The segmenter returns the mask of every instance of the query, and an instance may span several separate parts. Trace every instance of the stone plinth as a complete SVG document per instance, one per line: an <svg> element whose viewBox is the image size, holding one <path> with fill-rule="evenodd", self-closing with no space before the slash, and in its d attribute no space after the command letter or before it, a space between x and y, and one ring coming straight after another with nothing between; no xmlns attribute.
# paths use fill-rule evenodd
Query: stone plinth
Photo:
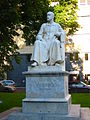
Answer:
<svg viewBox="0 0 90 120"><path fill-rule="evenodd" d="M80 120L80 106L78 105L72 105L70 111L68 115L62 115L54 113L42 113L44 114L40 113L28 113L30 114L20 112L16 112L12 114L9 116L9 120Z"/></svg>
<svg viewBox="0 0 90 120"><path fill-rule="evenodd" d="M71 104L69 103L71 103L70 98L70 96L68 96L68 97L65 101L64 99L60 100L57 101L56 99L56 101L52 99L53 100L47 100L43 101L45 100L41 101L40 99L40 102L38 98L37 100L31 99L32 100L28 99L24 99L23 102L23 110L22 108L24 114L25 113L54 113L63 115L64 114L65 115L69 113L70 109L71 105L70 107Z"/></svg>
<svg viewBox="0 0 90 120"><path fill-rule="evenodd" d="M71 97L68 93L68 72L62 71L61 70L59 67L51 66L47 66L49 67L43 67L29 68L28 72L24 72L24 73L26 76L26 99L23 100L23 109L22 109L24 113L55 113L64 114L68 114L70 109L71 103Z"/></svg>
<svg viewBox="0 0 90 120"><path fill-rule="evenodd" d="M71 95L69 95L68 90L68 75L69 73L65 71L61 71L60 67L58 66L44 66L42 67L35 67L33 68L29 67L27 72L24 72L24 73L26 77L26 97L22 102L22 112L20 113L16 113L10 116L9 115L9 120L17 120L15 119L22 120L43 120L41 119L50 120L73 120L79 120L80 116L80 106L75 105L71 105Z"/></svg>
<svg viewBox="0 0 90 120"><path fill-rule="evenodd" d="M24 73L26 76L26 98L35 99L35 98L40 100L40 98L42 102L42 99L46 99L47 100L56 98L54 99L57 100L61 98L66 99L64 98L68 96L68 72L62 71L59 70L59 67L55 67L53 66L51 67L39 67L35 69L36 68L31 68L31 70L27 72L24 72Z"/></svg>

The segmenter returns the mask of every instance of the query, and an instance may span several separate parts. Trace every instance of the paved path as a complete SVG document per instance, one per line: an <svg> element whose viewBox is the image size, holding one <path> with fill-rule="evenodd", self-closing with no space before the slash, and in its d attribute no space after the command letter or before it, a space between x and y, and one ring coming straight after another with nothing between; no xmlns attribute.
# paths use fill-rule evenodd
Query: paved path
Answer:
<svg viewBox="0 0 90 120"><path fill-rule="evenodd" d="M23 87L16 87L16 91L14 92L25 92L25 89L27 88Z"/></svg>
<svg viewBox="0 0 90 120"><path fill-rule="evenodd" d="M88 108L81 108L81 119L79 120L90 120L90 109Z"/></svg>
<svg viewBox="0 0 90 120"><path fill-rule="evenodd" d="M8 120L8 118L9 114L10 114L16 111L21 111L21 108L13 108L4 112L0 113L0 120ZM81 116L80 120L90 120L90 109L88 108L81 108Z"/></svg>
<svg viewBox="0 0 90 120"><path fill-rule="evenodd" d="M9 114L10 114L16 111L21 111L21 108L17 107L16 107L14 108L13 108L4 112L0 113L0 120L8 120L8 118Z"/></svg>

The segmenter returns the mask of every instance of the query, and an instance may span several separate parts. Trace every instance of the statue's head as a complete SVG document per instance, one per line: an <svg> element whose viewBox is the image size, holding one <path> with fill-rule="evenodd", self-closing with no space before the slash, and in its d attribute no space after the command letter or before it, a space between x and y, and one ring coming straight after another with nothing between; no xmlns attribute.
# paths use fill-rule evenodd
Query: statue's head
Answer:
<svg viewBox="0 0 90 120"><path fill-rule="evenodd" d="M54 20L54 13L50 11L47 13L47 21L50 22L52 20Z"/></svg>

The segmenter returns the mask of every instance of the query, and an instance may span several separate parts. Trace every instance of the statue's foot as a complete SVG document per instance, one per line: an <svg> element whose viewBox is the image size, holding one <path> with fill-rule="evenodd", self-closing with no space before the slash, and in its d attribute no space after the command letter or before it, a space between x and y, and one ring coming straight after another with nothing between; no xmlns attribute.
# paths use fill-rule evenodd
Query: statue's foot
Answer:
<svg viewBox="0 0 90 120"><path fill-rule="evenodd" d="M57 62L56 61L55 66L61 66L63 62L64 63L65 62L61 60Z"/></svg>
<svg viewBox="0 0 90 120"><path fill-rule="evenodd" d="M56 63L55 66L62 66L58 63Z"/></svg>
<svg viewBox="0 0 90 120"><path fill-rule="evenodd" d="M64 63L63 59L62 61L61 59L60 64Z"/></svg>
<svg viewBox="0 0 90 120"><path fill-rule="evenodd" d="M31 64L31 67L34 67L38 65L37 62L35 62Z"/></svg>
<svg viewBox="0 0 90 120"><path fill-rule="evenodd" d="M42 62L41 64L40 62L40 66L47 66L47 64Z"/></svg>
<svg viewBox="0 0 90 120"><path fill-rule="evenodd" d="M65 62L62 60L58 61L54 64L56 65L60 64L59 65Z"/></svg>

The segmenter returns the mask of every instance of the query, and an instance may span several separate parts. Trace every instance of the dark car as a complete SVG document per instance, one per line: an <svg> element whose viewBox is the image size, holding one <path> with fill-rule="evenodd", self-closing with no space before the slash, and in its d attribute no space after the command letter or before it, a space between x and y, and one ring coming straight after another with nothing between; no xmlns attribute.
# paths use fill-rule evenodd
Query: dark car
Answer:
<svg viewBox="0 0 90 120"><path fill-rule="evenodd" d="M0 82L0 92L5 92L3 91L10 92L14 92L16 89L17 88L13 86L9 86L4 83Z"/></svg>
<svg viewBox="0 0 90 120"><path fill-rule="evenodd" d="M69 85L69 92L90 92L90 85L88 85L83 82L78 82L80 83L74 84Z"/></svg>
<svg viewBox="0 0 90 120"><path fill-rule="evenodd" d="M1 81L4 85L5 84L8 86L16 86L16 83L12 80L3 80Z"/></svg>

